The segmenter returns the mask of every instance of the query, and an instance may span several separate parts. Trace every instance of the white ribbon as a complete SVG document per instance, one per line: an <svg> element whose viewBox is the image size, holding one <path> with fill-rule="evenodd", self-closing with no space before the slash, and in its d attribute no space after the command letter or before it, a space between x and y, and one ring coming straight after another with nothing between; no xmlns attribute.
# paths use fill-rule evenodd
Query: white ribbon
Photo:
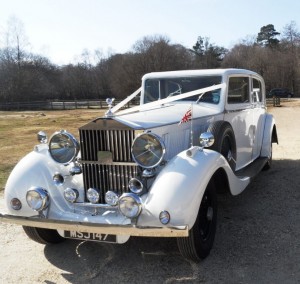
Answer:
<svg viewBox="0 0 300 284"><path fill-rule="evenodd" d="M220 84L215 85L208 87L199 89L189 92L187 92L183 94L170 97L141 105L125 110L119 112L119 115L127 114L128 113L135 112L143 110L147 110L161 105L164 104L183 99L197 95L200 95L204 93L222 88L225 86L225 82ZM112 113L114 113L122 107L137 95L141 90L141 88L140 88L123 101L121 102L111 109Z"/></svg>

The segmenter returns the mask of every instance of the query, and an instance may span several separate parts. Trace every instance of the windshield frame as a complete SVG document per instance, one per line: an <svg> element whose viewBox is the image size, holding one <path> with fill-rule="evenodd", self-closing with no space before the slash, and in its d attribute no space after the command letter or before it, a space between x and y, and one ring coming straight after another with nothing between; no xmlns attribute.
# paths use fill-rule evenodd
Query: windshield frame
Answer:
<svg viewBox="0 0 300 284"><path fill-rule="evenodd" d="M146 104L164 99L172 96L172 97L200 89L217 85L222 83L222 74L213 75L173 76L152 78L148 78L143 82L142 91L142 104ZM214 104L219 104L220 100L221 92L220 90L215 90L203 95L199 102L202 102ZM196 102L200 96L195 95L194 97L186 98L179 101L187 101Z"/></svg>

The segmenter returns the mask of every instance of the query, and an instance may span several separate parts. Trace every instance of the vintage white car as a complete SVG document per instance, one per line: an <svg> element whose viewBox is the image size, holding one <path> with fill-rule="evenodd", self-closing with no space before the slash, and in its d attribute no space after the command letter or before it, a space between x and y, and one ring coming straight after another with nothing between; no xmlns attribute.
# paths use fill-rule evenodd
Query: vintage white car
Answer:
<svg viewBox="0 0 300 284"><path fill-rule="evenodd" d="M34 241L45 244L60 242L66 238L116 243L125 243L131 236L176 237L179 250L184 257L196 262L204 258L210 253L215 238L217 215L217 193L227 191L234 195L241 193L260 170L270 168L272 159L272 143L278 143L276 127L273 117L266 112L265 85L262 77L252 71L237 69L213 69L149 73L142 77L142 87L116 106L112 106L113 99L107 99L109 108L105 116L96 119L79 128L79 141L71 134L64 130L57 131L48 139L44 131L38 134L39 144L16 165L7 182L5 189L6 211L1 213L0 221L22 225L26 234ZM127 110L123 107L132 99L140 99L140 104Z"/></svg>

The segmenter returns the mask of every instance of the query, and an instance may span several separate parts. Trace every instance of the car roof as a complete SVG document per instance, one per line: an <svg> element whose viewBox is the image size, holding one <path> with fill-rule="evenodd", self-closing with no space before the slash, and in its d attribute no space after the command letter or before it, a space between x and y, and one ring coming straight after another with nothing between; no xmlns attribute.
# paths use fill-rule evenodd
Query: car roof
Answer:
<svg viewBox="0 0 300 284"><path fill-rule="evenodd" d="M142 79L145 80L145 79L158 78L180 77L185 76L214 75L220 75L220 76L236 74L251 75L256 75L260 76L258 74L252 71L244 69L240 69L230 68L228 69L208 69L190 70L170 71L159 72L155 72L149 73L144 75Z"/></svg>

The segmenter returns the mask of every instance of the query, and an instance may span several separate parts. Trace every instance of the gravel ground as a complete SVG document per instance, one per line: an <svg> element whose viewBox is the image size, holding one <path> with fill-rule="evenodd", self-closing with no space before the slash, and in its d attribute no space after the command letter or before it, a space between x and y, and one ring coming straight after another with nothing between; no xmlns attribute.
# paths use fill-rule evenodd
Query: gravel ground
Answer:
<svg viewBox="0 0 300 284"><path fill-rule="evenodd" d="M69 240L59 245L47 246L40 245L28 239L20 226L0 223L0 283L163 283L300 283L300 216L299 211L300 205L300 107L292 107L288 106L269 110L275 116L280 144L273 147L273 166L271 170L260 173L253 182L243 193L237 196L223 195L219 197L219 209L217 233L214 246L209 257L198 264L191 263L183 259L179 253L174 239L139 238L131 238L125 245L116 245L75 241ZM1 199L0 207L4 205Z"/></svg>

